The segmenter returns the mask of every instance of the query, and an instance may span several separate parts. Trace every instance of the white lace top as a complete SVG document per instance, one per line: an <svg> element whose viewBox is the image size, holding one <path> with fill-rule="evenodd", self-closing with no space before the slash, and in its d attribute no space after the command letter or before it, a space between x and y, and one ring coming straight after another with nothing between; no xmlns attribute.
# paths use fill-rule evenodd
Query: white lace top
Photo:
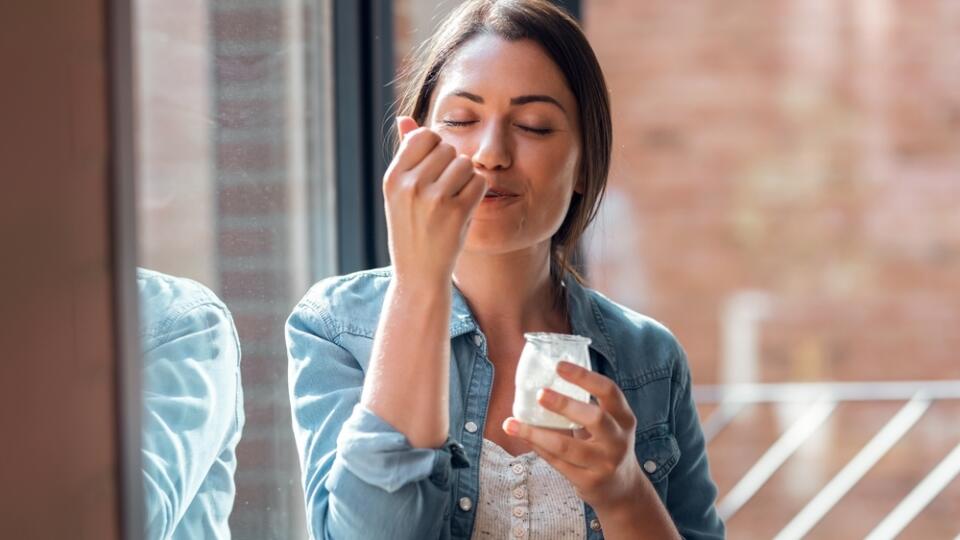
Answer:
<svg viewBox="0 0 960 540"><path fill-rule="evenodd" d="M532 452L513 457L497 444L484 438L480 460L480 493L472 539L552 540L557 539L569 540L585 539L586 533L583 501L576 495L573 485L538 455Z"/></svg>

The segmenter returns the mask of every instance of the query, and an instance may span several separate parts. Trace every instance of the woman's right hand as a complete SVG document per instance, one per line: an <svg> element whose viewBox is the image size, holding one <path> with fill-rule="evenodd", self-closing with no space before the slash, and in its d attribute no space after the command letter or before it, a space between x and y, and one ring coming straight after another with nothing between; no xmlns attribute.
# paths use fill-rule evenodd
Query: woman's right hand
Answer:
<svg viewBox="0 0 960 540"><path fill-rule="evenodd" d="M486 181L474 172L472 160L466 155L458 156L453 146L443 142L438 134L425 127L418 127L413 118L397 117L397 126L402 141L395 157L384 175L383 185L390 253L396 279L405 283L422 284L429 287L446 284L451 278L456 260L463 246L470 219L486 192Z"/></svg>

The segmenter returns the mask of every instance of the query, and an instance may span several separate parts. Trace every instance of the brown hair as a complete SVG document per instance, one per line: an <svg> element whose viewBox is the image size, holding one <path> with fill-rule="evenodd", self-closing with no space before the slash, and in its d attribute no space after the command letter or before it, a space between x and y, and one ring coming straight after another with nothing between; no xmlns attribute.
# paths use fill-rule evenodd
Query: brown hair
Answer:
<svg viewBox="0 0 960 540"><path fill-rule="evenodd" d="M491 34L510 41L529 39L539 44L560 69L577 103L581 145L578 179L583 187L583 194L574 193L566 217L551 240L551 275L558 284L564 272L568 272L581 283L585 280L574 267L572 261L578 241L597 213L606 186L612 145L612 131L607 87L598 61L586 38L573 18L547 0L469 0L457 8L440 25L431 38L422 44L413 60L400 75L401 86L397 106L397 114L413 117L421 126L425 123L431 99L445 64L469 39L482 34Z"/></svg>

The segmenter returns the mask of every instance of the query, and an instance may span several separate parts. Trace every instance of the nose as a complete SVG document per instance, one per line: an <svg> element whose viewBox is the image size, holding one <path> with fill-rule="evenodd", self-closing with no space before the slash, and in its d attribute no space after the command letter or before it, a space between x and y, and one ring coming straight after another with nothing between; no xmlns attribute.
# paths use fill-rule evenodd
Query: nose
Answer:
<svg viewBox="0 0 960 540"><path fill-rule="evenodd" d="M512 153L508 136L503 126L498 122L489 122L481 132L478 146L472 157L475 166L482 169L491 170L499 170L509 168L512 163Z"/></svg>

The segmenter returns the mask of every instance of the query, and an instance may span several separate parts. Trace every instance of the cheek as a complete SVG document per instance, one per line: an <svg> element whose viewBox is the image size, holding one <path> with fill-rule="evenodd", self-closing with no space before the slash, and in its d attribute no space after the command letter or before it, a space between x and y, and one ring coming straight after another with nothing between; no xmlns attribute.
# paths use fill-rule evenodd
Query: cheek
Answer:
<svg viewBox="0 0 960 540"><path fill-rule="evenodd" d="M546 150L532 151L523 155L528 156L526 167L532 177L537 178L541 191L548 192L554 196L569 199L575 186L578 160L577 148L566 145Z"/></svg>
<svg viewBox="0 0 960 540"><path fill-rule="evenodd" d="M461 134L457 134L434 127L432 127L441 138L442 142L453 146L459 156L459 154L473 155L473 146L467 136Z"/></svg>
<svg viewBox="0 0 960 540"><path fill-rule="evenodd" d="M539 159L535 162L530 164L530 177L535 179L534 184L534 210L540 217L539 221L552 228L559 227L566 215L572 197L575 180L576 161L564 159L564 156L557 156L552 159Z"/></svg>

